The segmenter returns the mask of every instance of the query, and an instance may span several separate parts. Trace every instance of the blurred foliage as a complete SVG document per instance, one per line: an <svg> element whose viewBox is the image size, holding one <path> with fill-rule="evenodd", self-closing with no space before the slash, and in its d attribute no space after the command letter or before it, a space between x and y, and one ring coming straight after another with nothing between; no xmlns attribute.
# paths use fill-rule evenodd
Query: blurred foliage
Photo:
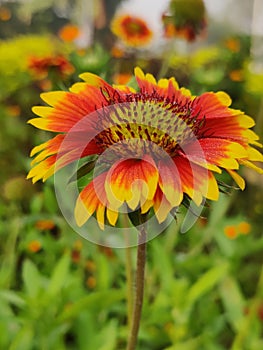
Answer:
<svg viewBox="0 0 263 350"><path fill-rule="evenodd" d="M107 16L105 24L98 27L94 18L94 43L88 47L79 47L75 41L65 42L55 34L70 18L56 16L57 8L71 9L69 2L36 2L40 6L34 9L24 8L28 15L23 17L17 4L6 2L0 7L1 28L0 55L0 169L0 311L0 349L21 350L62 350L66 349L101 350L121 349L125 347L127 335L126 300L125 251L96 246L76 235L66 223L59 212L51 181L33 186L25 178L30 165L29 152L32 146L46 140L47 134L26 125L26 121L31 117L31 106L40 104L39 93L55 89L66 89L83 71L90 71L114 83L128 82L134 66L139 65L146 71L162 76L175 76L179 83L197 94L211 90L225 90L233 98L233 105L257 119L257 133L263 135L263 73L257 74L251 70L250 36L232 33L218 42L192 47L182 54L173 40L162 46L163 51L123 50L107 26L117 4L108 11L108 1L105 9ZM245 193L235 192L231 196L221 195L221 200L210 207L187 234L179 234L179 226L184 215L183 211L164 233L149 243L145 301L138 350L261 350L263 346L263 283L262 260L263 243L262 232L262 179L248 171L242 172L248 183ZM62 56L75 70L61 75L62 66L54 65L53 57ZM46 64L41 74L35 74L29 64L31 57L43 59ZM136 249L131 249L132 259L135 260ZM21 18L31 18L27 25Z"/></svg>

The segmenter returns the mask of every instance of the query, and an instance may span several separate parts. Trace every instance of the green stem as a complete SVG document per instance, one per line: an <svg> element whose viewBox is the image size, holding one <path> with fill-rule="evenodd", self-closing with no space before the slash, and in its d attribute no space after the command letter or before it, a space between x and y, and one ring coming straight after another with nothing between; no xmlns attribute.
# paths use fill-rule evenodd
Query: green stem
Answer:
<svg viewBox="0 0 263 350"><path fill-rule="evenodd" d="M125 263L126 274L127 288L127 311L128 325L128 329L132 328L131 327L133 308L133 277L132 260L130 243L129 236L129 232L127 232L126 228L128 227L129 223L128 216L124 214L124 227L125 233L124 231L126 247L125 252L126 256Z"/></svg>
<svg viewBox="0 0 263 350"><path fill-rule="evenodd" d="M126 350L135 350L136 348L137 341L140 324L142 309L143 304L144 286L145 275L146 253L146 231L144 226L142 224L142 228L140 232L138 241L137 260L136 283L136 287L134 307L133 312L131 329Z"/></svg>

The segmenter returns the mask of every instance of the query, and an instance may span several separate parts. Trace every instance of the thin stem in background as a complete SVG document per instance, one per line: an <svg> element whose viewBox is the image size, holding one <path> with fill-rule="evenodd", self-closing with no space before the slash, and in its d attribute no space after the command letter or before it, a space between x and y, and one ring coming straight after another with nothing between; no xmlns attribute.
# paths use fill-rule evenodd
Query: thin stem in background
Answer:
<svg viewBox="0 0 263 350"><path fill-rule="evenodd" d="M253 326L252 324L254 320L257 315L258 308L259 308L262 302L263 286L263 265L262 265L257 287L257 289L254 297L250 305L249 312L247 316L245 318L242 325L233 342L231 348L231 350L238 350L242 349L244 344L246 343L246 339L248 338L249 334L250 331Z"/></svg>
<svg viewBox="0 0 263 350"><path fill-rule="evenodd" d="M135 288L136 288L134 305L132 319L132 324L127 346L126 350L135 350L136 348L137 341L140 324L142 309L143 303L144 287L145 275L146 253L146 239L147 233L143 224L139 235L137 253L137 262L136 279L136 283Z"/></svg>

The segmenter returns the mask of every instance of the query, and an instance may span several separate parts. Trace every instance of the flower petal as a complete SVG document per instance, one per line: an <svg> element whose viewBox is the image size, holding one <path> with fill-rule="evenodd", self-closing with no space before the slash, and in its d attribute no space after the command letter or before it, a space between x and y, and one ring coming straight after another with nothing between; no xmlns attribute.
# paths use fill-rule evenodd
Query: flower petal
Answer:
<svg viewBox="0 0 263 350"><path fill-rule="evenodd" d="M219 166L228 169L238 169L239 165L236 159L243 158L247 158L248 154L244 147L239 144L239 143L228 140L213 138L203 138L189 144L190 145L185 146L184 151L187 157L190 161L205 167L207 167L206 163ZM211 170L215 170L212 167Z"/></svg>
<svg viewBox="0 0 263 350"><path fill-rule="evenodd" d="M109 203L114 207L119 208L125 201L131 209L135 210L139 203L144 201L153 199L157 187L158 179L158 172L151 159L146 158L144 159L133 159L123 160L114 165L108 173L105 187Z"/></svg>
<svg viewBox="0 0 263 350"><path fill-rule="evenodd" d="M42 161L31 169L28 174L27 176L27 180L28 179L32 178L32 182L34 183L41 179L43 179L44 182L48 173L49 176L49 174L52 175L53 173L55 168L56 156L52 155L54 156L51 156Z"/></svg>
<svg viewBox="0 0 263 350"><path fill-rule="evenodd" d="M240 175L236 173L236 171L228 169L227 170L227 171L231 176L236 183L240 188L242 190L246 189L245 188L245 181Z"/></svg>
<svg viewBox="0 0 263 350"><path fill-rule="evenodd" d="M65 137L66 136L61 134L56 136L50 140L33 148L30 155L31 157L39 153L34 159L31 164L32 165L39 162L43 160L49 156L58 153L60 147Z"/></svg>
<svg viewBox="0 0 263 350"><path fill-rule="evenodd" d="M240 164L244 165L249 168L254 170L260 174L263 174L263 169L257 166L249 161L244 159L241 159L239 160Z"/></svg>
<svg viewBox="0 0 263 350"><path fill-rule="evenodd" d="M256 161L263 162L263 155L257 150L251 147L249 147L247 151L248 151L248 160L252 161Z"/></svg>
<svg viewBox="0 0 263 350"><path fill-rule="evenodd" d="M175 167L173 163L171 164L165 164L165 162L164 161L160 161L158 165L158 169L160 174L159 177L159 186L161 190L164 194L166 198L170 203L173 207L179 206L181 203L183 199L183 192L181 184L180 176Z"/></svg>
<svg viewBox="0 0 263 350"><path fill-rule="evenodd" d="M170 212L173 207L167 199L159 187L158 186L154 199L154 206L153 206L156 217L159 223L161 223L165 221Z"/></svg>
<svg viewBox="0 0 263 350"><path fill-rule="evenodd" d="M229 139L235 141L245 143L249 142L250 138L246 134L247 128L253 127L254 123L253 119L241 113L238 115L234 115L230 117L215 118L205 119L204 124L199 131L204 137L208 137ZM255 136L253 134L253 139Z"/></svg>
<svg viewBox="0 0 263 350"><path fill-rule="evenodd" d="M110 224L110 225L115 226L118 218L119 213L118 212L118 211L111 210L110 208L107 208L107 213L106 211L107 218Z"/></svg>
<svg viewBox="0 0 263 350"><path fill-rule="evenodd" d="M86 221L92 216L95 211L97 211L97 220L100 226L103 230L104 226L104 214L106 203L106 196L104 188L106 173L103 173L97 177L84 188L80 193L76 202L75 211L74 210L75 218L76 222L78 226L83 226Z"/></svg>
<svg viewBox="0 0 263 350"><path fill-rule="evenodd" d="M193 110L192 111L193 115L197 115L199 119L221 118L226 117L231 117L233 114L228 107L231 103L231 99L226 93L222 92L215 93L211 92L207 92L198 97L195 98L192 105Z"/></svg>
<svg viewBox="0 0 263 350"><path fill-rule="evenodd" d="M208 170L200 166L190 162L187 158L177 157L173 159L175 164L180 175L183 192L187 194L198 206L202 203L203 197L213 200L217 200L219 196L219 191L217 183L212 173Z"/></svg>
<svg viewBox="0 0 263 350"><path fill-rule="evenodd" d="M151 94L158 93L161 97L170 99L170 101L180 101L180 103L185 104L191 100L191 94L189 90L182 88L180 90L178 84L174 78L166 79L160 79L157 83L154 77L150 74L144 74L142 70L138 66L135 69L135 75L138 85L140 89L143 93Z"/></svg>
<svg viewBox="0 0 263 350"><path fill-rule="evenodd" d="M79 121L88 115L95 110L94 99L88 99L83 96L79 94L68 92L55 92L45 93L41 94L42 99L54 108L43 106L36 106L32 108L33 112L42 118L33 118L27 122L40 129L56 132L67 132L71 130ZM94 119L96 116L93 116Z"/></svg>
<svg viewBox="0 0 263 350"><path fill-rule="evenodd" d="M29 173L27 178L33 178L33 183L41 179L45 180L63 167L71 163L89 155L99 154L103 151L98 144L92 139L88 144L87 139L87 133L73 133L73 132L67 135L60 134L52 139L36 147L31 151L31 155L39 153L31 163L33 167Z"/></svg>
<svg viewBox="0 0 263 350"><path fill-rule="evenodd" d="M104 231L104 225L105 219L104 221L105 213L105 206L101 203L99 203L96 210L96 217L98 224L102 231L103 229Z"/></svg>

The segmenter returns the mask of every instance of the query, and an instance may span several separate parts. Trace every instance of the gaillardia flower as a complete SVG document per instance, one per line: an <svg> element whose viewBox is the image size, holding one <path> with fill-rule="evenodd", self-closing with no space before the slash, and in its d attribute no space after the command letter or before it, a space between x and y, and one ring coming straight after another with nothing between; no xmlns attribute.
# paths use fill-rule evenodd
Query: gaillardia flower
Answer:
<svg viewBox="0 0 263 350"><path fill-rule="evenodd" d="M47 77L49 72L52 72L63 78L64 77L73 73L74 72L74 68L70 63L64 56L60 55L56 55L54 56L37 57L33 56L29 57L29 60L28 67L30 71L34 76L35 77L39 80Z"/></svg>
<svg viewBox="0 0 263 350"><path fill-rule="evenodd" d="M193 200L198 207L205 199L217 200L219 195L219 186L214 173L220 174L223 168L229 173L240 188L244 189L245 183L242 177L236 172L241 164L263 173L254 161L263 161L263 156L253 146L261 146L258 142L258 136L250 129L254 124L253 119L239 110L230 108L231 98L224 92L208 92L198 96L192 96L189 90L179 87L174 78L157 80L150 74L144 74L138 66L135 70L135 75L138 85L138 91L128 86L111 86L95 74L85 73L79 76L85 81L74 84L68 92L64 91L43 93L41 97L50 106L35 106L32 111L40 117L29 120L29 123L40 129L58 133L54 138L34 148L31 153L35 158L28 176L35 182L41 179L44 181L55 172L70 163L87 157L88 163L83 168L88 174L93 170L92 180L81 189L75 208L75 216L78 226L82 225L94 214L102 229L106 221L111 225L115 225L119 215L123 208L145 214L149 212L154 213L159 223L164 222L171 211L186 200Z"/></svg>
<svg viewBox="0 0 263 350"><path fill-rule="evenodd" d="M142 47L150 43L153 37L153 33L144 20L136 16L126 15L119 15L114 18L111 23L111 29L114 34L124 42L127 46L134 47Z"/></svg>
<svg viewBox="0 0 263 350"><path fill-rule="evenodd" d="M168 14L164 14L162 18L164 27L164 35L168 38L179 37L185 39L190 42L194 41L198 35L205 33L206 23L206 15L205 6L202 0L171 0L169 5L169 9Z"/></svg>

